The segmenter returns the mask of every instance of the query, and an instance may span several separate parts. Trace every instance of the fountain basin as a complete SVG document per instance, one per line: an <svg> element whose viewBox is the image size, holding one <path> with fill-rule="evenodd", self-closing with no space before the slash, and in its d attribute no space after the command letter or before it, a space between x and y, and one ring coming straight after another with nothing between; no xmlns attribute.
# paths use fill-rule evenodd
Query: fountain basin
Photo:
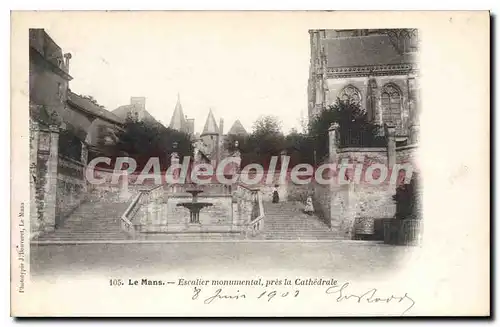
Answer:
<svg viewBox="0 0 500 327"><path fill-rule="evenodd" d="M178 203L177 206L180 206L185 207L189 210L190 214L190 223L200 223L199 218L199 214L201 210L202 209L213 205L212 203L204 202L185 202L181 203Z"/></svg>
<svg viewBox="0 0 500 327"><path fill-rule="evenodd" d="M200 210L206 207L212 206L214 204L207 202L199 202L198 199L198 194L204 192L201 190L197 189L193 189L191 190L186 190L186 192L190 193L192 196L192 202L186 202L178 203L177 206L181 206L186 208L189 210L190 214L190 221L188 221L192 224L198 224L200 223L199 216Z"/></svg>

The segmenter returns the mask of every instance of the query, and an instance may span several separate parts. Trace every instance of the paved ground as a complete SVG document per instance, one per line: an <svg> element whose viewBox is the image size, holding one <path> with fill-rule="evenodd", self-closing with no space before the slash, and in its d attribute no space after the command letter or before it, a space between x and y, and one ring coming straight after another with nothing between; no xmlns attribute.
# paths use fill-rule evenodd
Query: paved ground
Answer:
<svg viewBox="0 0 500 327"><path fill-rule="evenodd" d="M40 245L31 247L31 273L33 277L56 278L66 275L95 274L115 275L130 274L138 275L151 272L196 271L210 272L251 271L262 273L271 271L298 274L333 275L339 277L343 275L369 276L374 277L379 274L384 274L404 264L413 248L392 246L373 242L355 241L335 241L331 242L206 242L147 244L89 244L67 245Z"/></svg>

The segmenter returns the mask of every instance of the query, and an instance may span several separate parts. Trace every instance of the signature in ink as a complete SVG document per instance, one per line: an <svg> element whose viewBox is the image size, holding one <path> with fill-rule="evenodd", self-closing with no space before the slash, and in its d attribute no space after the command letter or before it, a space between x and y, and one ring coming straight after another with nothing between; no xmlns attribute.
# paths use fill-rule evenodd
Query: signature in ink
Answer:
<svg viewBox="0 0 500 327"><path fill-rule="evenodd" d="M397 303L408 302L408 306L402 313L403 316L406 313L414 306L415 302L407 293L401 296L391 295L387 297L381 297L377 295L378 289L374 288L369 290L361 295L349 294L347 289L350 284L351 283L347 282L342 285L335 285L330 287L326 289L325 294L333 294L337 295L336 301L341 302L347 300L354 300L358 303L364 302L369 303L378 303L382 302L389 303Z"/></svg>

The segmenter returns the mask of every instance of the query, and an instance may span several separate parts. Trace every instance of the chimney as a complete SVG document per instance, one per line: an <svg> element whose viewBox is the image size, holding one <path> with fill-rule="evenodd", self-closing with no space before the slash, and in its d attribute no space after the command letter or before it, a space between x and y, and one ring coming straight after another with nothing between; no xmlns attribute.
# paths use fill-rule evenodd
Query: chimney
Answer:
<svg viewBox="0 0 500 327"><path fill-rule="evenodd" d="M219 134L222 135L223 135L223 130L224 132L223 126L224 128L224 122L223 118L220 118L219 129Z"/></svg>
<svg viewBox="0 0 500 327"><path fill-rule="evenodd" d="M69 62L72 57L71 53L66 53L64 54L65 62L65 69L68 74L69 72Z"/></svg>
<svg viewBox="0 0 500 327"><path fill-rule="evenodd" d="M188 118L186 119L187 123L187 130L188 134L194 134L194 125L195 119L193 118Z"/></svg>
<svg viewBox="0 0 500 327"><path fill-rule="evenodd" d="M145 104L146 98L144 97L131 97L130 103L140 111L143 111L145 108Z"/></svg>

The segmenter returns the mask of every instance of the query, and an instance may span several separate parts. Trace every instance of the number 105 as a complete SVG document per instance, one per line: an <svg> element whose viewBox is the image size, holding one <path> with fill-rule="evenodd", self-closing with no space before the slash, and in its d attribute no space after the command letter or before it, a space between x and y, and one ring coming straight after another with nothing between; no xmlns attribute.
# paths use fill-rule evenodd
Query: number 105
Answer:
<svg viewBox="0 0 500 327"><path fill-rule="evenodd" d="M120 279L111 279L109 280L110 286L121 286L123 285L123 281Z"/></svg>

